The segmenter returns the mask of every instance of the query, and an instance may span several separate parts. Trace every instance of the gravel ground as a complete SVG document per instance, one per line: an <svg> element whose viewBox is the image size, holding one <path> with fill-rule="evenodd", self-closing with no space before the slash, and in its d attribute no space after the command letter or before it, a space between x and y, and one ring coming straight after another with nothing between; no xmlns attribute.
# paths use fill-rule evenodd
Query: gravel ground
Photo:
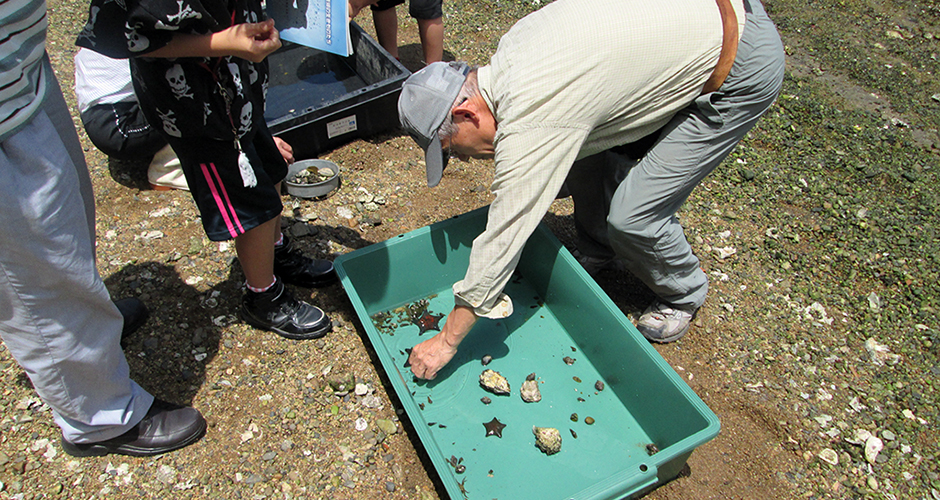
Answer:
<svg viewBox="0 0 940 500"><path fill-rule="evenodd" d="M935 2L767 0L766 4L786 43L789 67L781 99L725 163L698 188L679 215L713 285L688 337L656 349L720 417L723 429L716 439L696 449L680 477L647 495L651 498L835 498L940 499L938 378L940 285L937 231L940 106L937 54L940 50L940 10ZM153 317L125 346L133 377L159 397L199 407L211 424L201 443L156 459L113 457L73 460L58 448L58 428L9 353L0 347L0 498L419 498L448 497L340 285L298 293L325 308L335 320L334 333L319 341L293 342L248 327L234 317L243 279L231 246L207 241L188 193L150 191L143 185L142 164L108 161L80 134L97 193L99 269L114 297L137 295L149 304ZM484 162L453 165L439 188L426 188L420 154L410 139L391 133L352 143L323 155L343 168L344 187L323 201L284 198L287 227L310 254L330 258L490 203L491 166ZM513 20L538 7L538 2L453 0L445 4L448 57L482 64ZM50 55L70 102L72 42L85 17L85 4L70 0L50 1ZM628 316L636 316L652 296L628 275L600 276L599 283ZM545 220L564 244L574 243L570 201L556 203ZM400 12L402 61L413 70L419 67L415 22ZM367 12L359 24L372 25Z"/></svg>

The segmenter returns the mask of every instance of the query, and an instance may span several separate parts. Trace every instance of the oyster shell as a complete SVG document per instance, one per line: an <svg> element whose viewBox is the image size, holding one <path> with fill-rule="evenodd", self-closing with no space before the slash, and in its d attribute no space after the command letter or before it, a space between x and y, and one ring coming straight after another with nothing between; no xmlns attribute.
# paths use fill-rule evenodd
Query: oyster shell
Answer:
<svg viewBox="0 0 940 500"><path fill-rule="evenodd" d="M866 441L864 447L864 455L866 460L871 464L875 464L879 454L883 450L884 446L883 441L879 438L875 436L870 436Z"/></svg>
<svg viewBox="0 0 940 500"><path fill-rule="evenodd" d="M533 432L536 437L536 446L543 452L548 455L551 455L560 451L562 442L562 439L559 431L555 428L541 427L533 426Z"/></svg>
<svg viewBox="0 0 940 500"><path fill-rule="evenodd" d="M541 396L538 385L533 372L533 374L524 381L520 389L520 393L523 400L528 403L541 401Z"/></svg>
<svg viewBox="0 0 940 500"><path fill-rule="evenodd" d="M508 381L498 372L490 369L486 369L481 374L479 380L481 386L495 394L510 394L510 387Z"/></svg>

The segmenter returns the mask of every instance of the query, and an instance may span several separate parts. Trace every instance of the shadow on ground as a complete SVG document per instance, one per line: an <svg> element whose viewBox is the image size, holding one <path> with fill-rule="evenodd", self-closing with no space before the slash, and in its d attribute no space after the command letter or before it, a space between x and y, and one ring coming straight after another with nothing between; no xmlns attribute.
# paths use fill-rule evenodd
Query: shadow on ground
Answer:
<svg viewBox="0 0 940 500"><path fill-rule="evenodd" d="M110 157L107 159L109 172L112 179L119 184L126 187L139 190L147 190L151 188L147 175L147 171L149 166L149 159L129 161Z"/></svg>
<svg viewBox="0 0 940 500"><path fill-rule="evenodd" d="M122 342L129 365L132 378L157 397L180 404L191 404L196 394L205 382L205 368L218 353L221 342L221 332L224 327L239 320L235 317L241 294L240 290L243 279L239 268L230 266L228 277L205 291L201 291L183 281L173 266L156 262L144 262L127 265L107 277L105 283L114 298L136 296L144 301L150 312L149 320L138 330ZM208 314L192 314L193 307L213 311Z"/></svg>

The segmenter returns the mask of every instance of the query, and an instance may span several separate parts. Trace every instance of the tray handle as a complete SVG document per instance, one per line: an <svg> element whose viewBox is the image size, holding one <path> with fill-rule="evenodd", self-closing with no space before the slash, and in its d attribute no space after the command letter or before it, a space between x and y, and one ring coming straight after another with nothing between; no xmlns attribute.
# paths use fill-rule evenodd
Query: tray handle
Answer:
<svg viewBox="0 0 940 500"><path fill-rule="evenodd" d="M658 469L656 465L644 463L639 465L638 470L632 475L641 478L638 482L628 481L625 482L633 485L626 491L622 491L604 498L630 499L638 497L650 491L659 484Z"/></svg>

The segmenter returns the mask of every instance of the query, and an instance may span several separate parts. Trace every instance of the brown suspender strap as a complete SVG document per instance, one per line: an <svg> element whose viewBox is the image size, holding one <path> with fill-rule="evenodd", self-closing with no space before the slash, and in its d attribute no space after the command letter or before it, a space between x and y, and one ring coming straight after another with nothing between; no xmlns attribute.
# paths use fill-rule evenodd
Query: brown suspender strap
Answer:
<svg viewBox="0 0 940 500"><path fill-rule="evenodd" d="M713 92L719 89L730 72L734 62L738 43L738 24L736 14L729 0L716 0L721 17L723 34L721 51L715 68L712 74L705 84L702 93L705 94Z"/></svg>

